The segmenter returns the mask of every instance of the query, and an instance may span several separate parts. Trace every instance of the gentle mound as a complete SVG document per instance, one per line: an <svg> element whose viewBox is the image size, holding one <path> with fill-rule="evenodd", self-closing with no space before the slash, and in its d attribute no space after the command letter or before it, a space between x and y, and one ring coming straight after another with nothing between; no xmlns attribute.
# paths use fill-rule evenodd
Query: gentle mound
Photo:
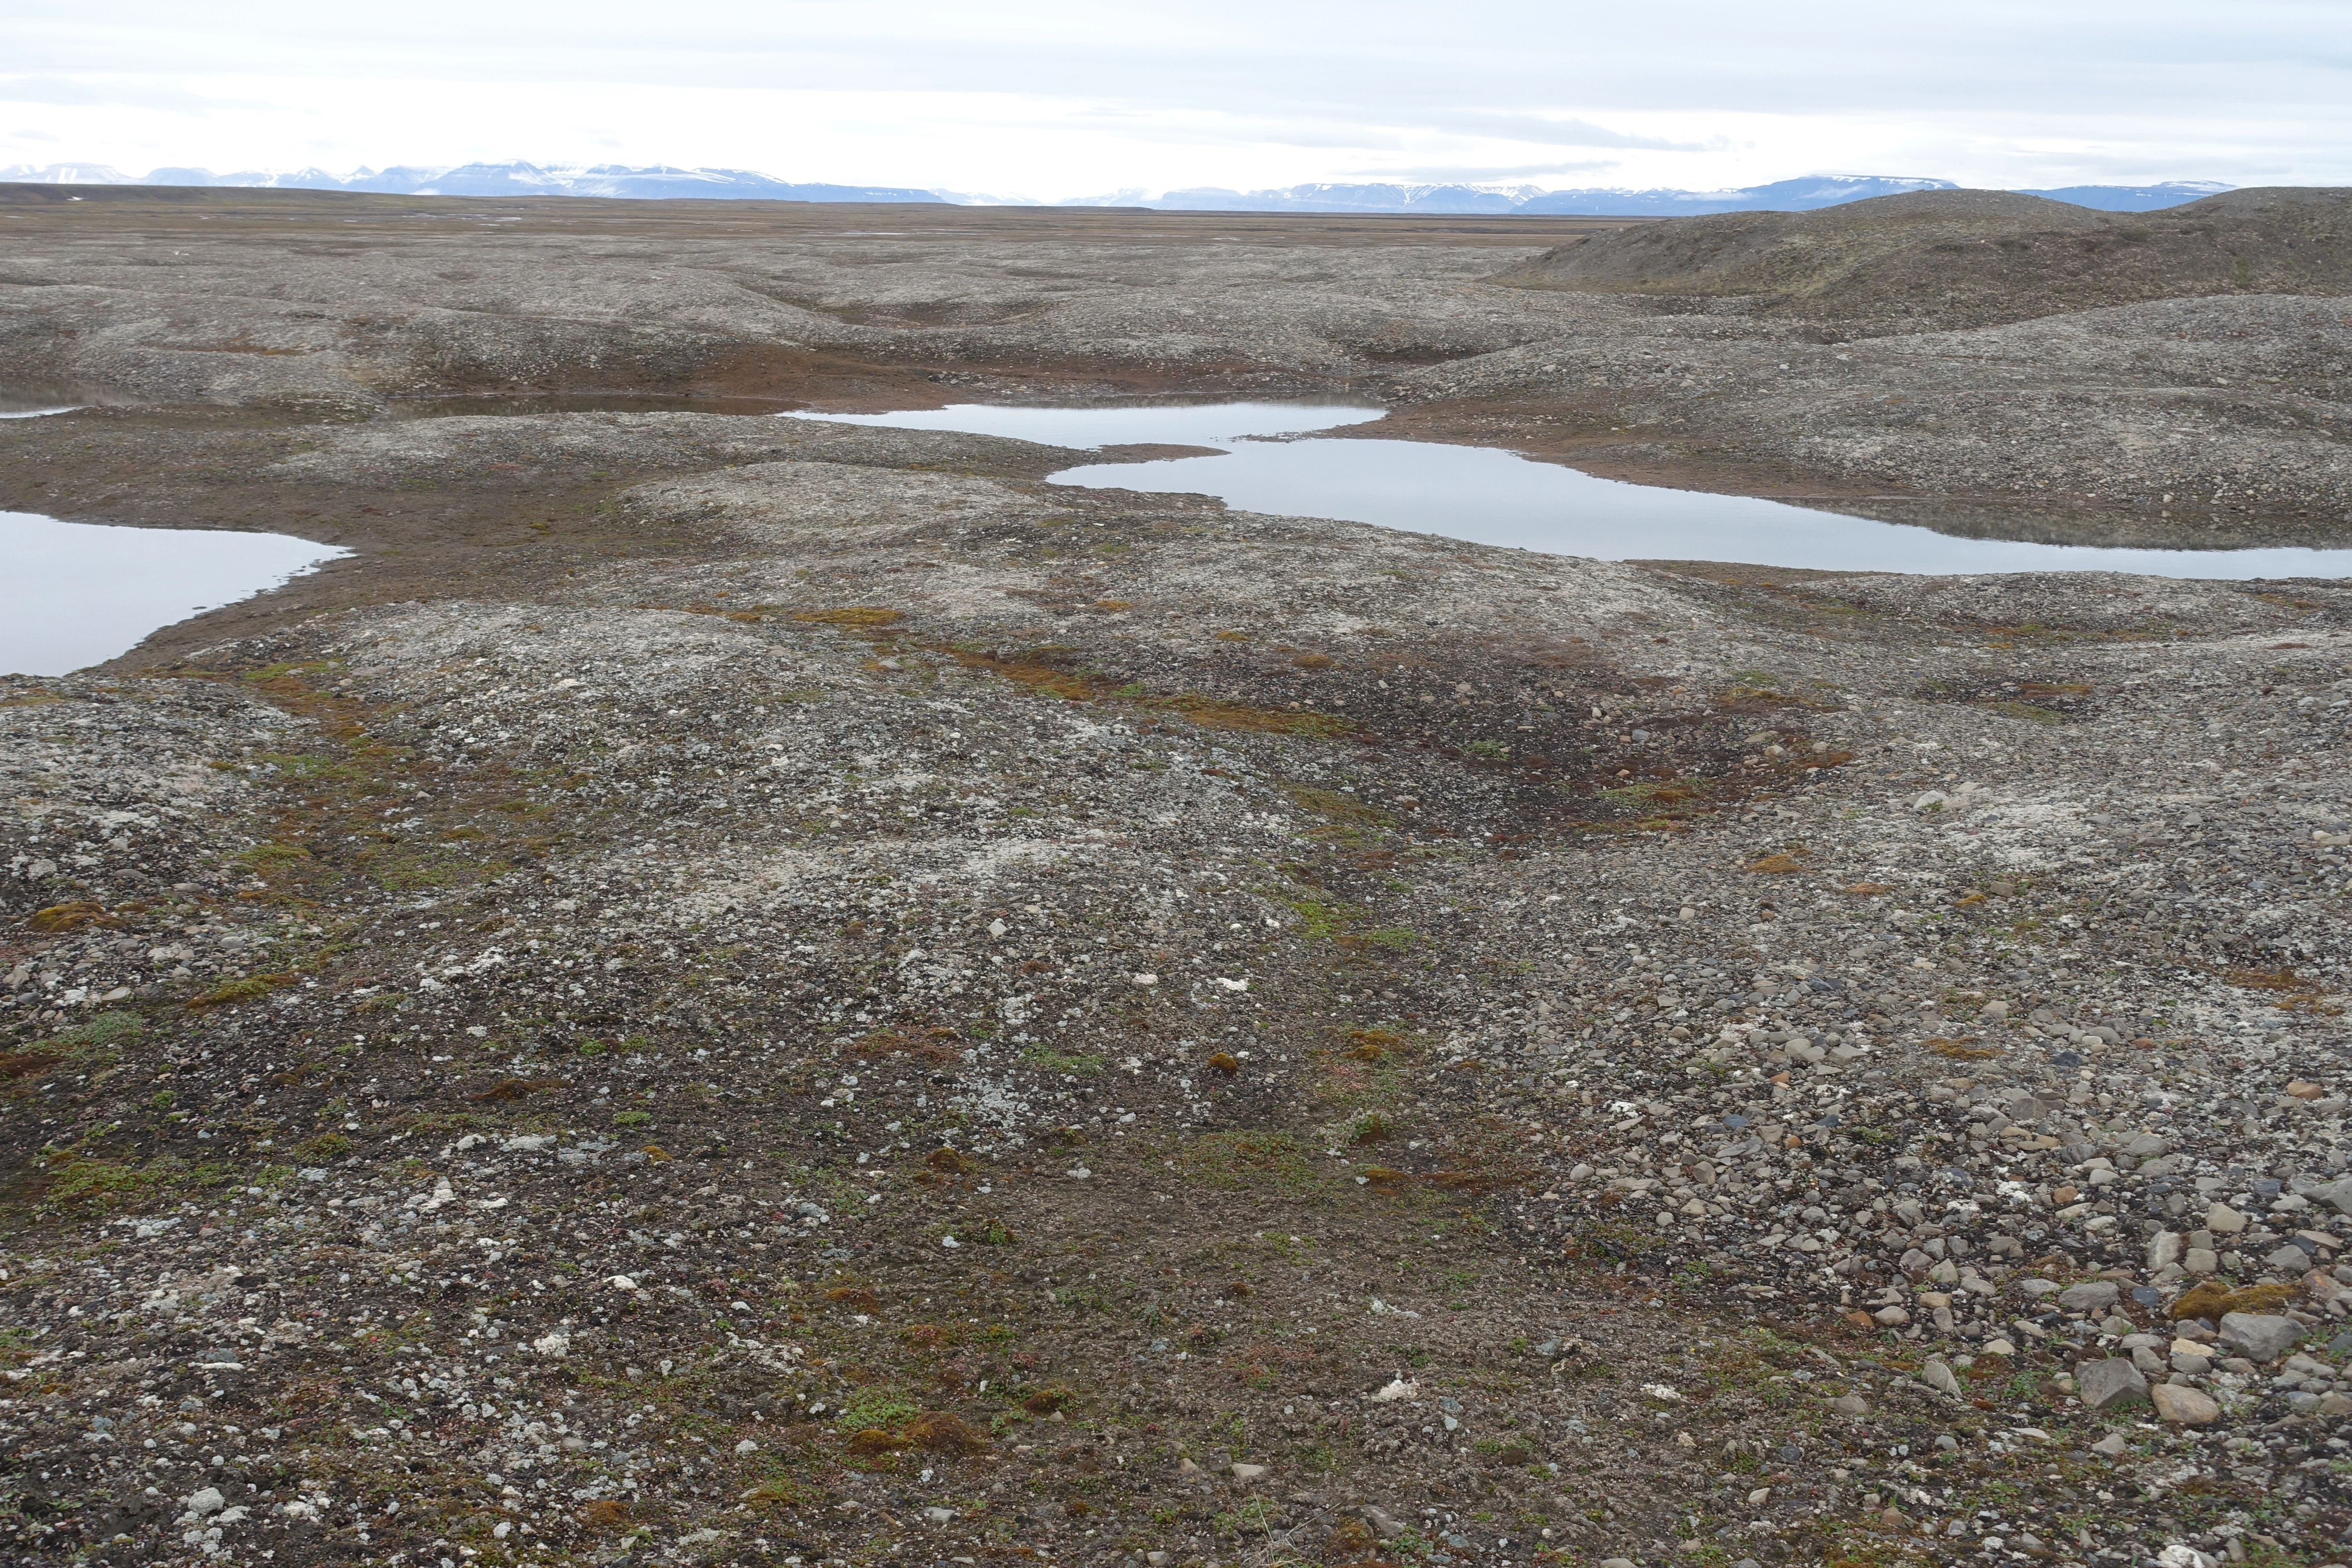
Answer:
<svg viewBox="0 0 2352 1568"><path fill-rule="evenodd" d="M1912 331L1969 327L2148 300L2227 293L2352 293L2352 190L2274 188L2230 192L2154 214L2110 214L2011 192L1923 192L1881 197L1803 214L1743 213L1667 220L1565 243L1494 279L1522 287L1659 295L1764 296L1769 310Z"/></svg>

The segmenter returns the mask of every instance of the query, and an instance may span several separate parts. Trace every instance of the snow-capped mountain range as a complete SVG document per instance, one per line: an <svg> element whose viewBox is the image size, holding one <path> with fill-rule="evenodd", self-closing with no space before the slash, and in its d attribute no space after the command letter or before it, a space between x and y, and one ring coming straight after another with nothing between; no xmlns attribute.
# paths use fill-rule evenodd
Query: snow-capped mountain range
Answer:
<svg viewBox="0 0 2352 1568"><path fill-rule="evenodd" d="M319 169L219 174L193 168L159 168L136 177L100 164L73 163L0 168L0 182L315 189L405 195L502 197L539 195L1034 205L1028 198L927 189L784 182L754 171L708 168L540 165L519 162L436 167L399 166L338 176ZM1547 191L1536 186L1468 184L1315 184L1246 192L1207 186L1155 193L1135 188L1054 205L1182 210L1339 214L1675 216L1747 210L1802 211L1902 192L1959 188L1948 180L1893 176L1812 176L1731 190L1586 188ZM2105 210L2141 211L2172 206L2232 187L2217 182L2177 181L2145 186L2080 185L2025 193Z"/></svg>
<svg viewBox="0 0 2352 1568"><path fill-rule="evenodd" d="M136 177L103 165L79 163L0 168L0 182L314 189L388 194L487 197L545 195L666 199L754 199L820 202L939 202L950 199L930 190L783 182L752 171L606 165L588 167L543 166L516 162L448 166L396 166L339 176L320 169L220 174L195 168L160 168Z"/></svg>

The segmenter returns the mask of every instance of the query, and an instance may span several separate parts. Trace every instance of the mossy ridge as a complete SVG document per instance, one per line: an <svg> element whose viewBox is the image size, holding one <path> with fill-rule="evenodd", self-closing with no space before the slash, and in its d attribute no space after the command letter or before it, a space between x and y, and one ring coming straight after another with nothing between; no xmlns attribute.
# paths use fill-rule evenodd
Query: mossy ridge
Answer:
<svg viewBox="0 0 2352 1568"><path fill-rule="evenodd" d="M1382 833L1395 826L1395 818L1349 792L1286 782L1279 786L1296 807L1323 820L1308 832L1310 837L1357 845L1377 841Z"/></svg>
<svg viewBox="0 0 2352 1568"><path fill-rule="evenodd" d="M1234 1131L1206 1133L1180 1144L1171 1156L1179 1173L1207 1186L1225 1190L1262 1190L1294 1197L1307 1197L1332 1189L1337 1184L1319 1172L1311 1151L1296 1133L1268 1131Z"/></svg>
<svg viewBox="0 0 2352 1568"><path fill-rule="evenodd" d="M144 1017L135 1011L111 1009L42 1040L28 1048L80 1066L95 1068L111 1064L122 1047L138 1040L147 1029Z"/></svg>
<svg viewBox="0 0 2352 1568"><path fill-rule="evenodd" d="M346 899L348 879L360 877L390 892L467 886L503 874L515 859L547 854L560 842L544 830L566 808L568 779L560 768L519 772L493 759L457 778L414 749L378 738L376 728L400 711L397 706L373 706L326 688L344 668L338 660L316 659L274 663L242 671L203 668L165 671L174 679L242 684L284 711L311 721L327 745L300 752L260 751L227 766L276 791L278 805L267 839L236 858L258 883L238 897L307 911ZM383 824L385 805L400 802L415 783L429 779L438 795L458 793L458 800L435 813L438 831L431 841L395 837Z"/></svg>
<svg viewBox="0 0 2352 1568"><path fill-rule="evenodd" d="M995 675L1034 694L1076 702L1109 701L1180 719L1202 729L1291 736L1305 739L1337 739L1361 730L1356 721L1318 710L1265 709L1196 691L1154 696L1141 681L1123 680L1082 667L1079 651L1061 645L1038 645L1016 651L992 645L923 644L923 650L945 656L963 668Z"/></svg>
<svg viewBox="0 0 2352 1568"><path fill-rule="evenodd" d="M220 1185L231 1179L231 1168L219 1163L192 1163L174 1156L162 1156L141 1164L59 1150L31 1180L25 1193L41 1217L81 1224L128 1208L154 1206L178 1193Z"/></svg>

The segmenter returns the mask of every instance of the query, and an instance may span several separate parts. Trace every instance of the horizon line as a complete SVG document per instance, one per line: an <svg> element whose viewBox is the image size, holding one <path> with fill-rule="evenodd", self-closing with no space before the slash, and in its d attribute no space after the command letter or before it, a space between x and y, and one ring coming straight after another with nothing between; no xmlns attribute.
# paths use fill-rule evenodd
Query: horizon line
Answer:
<svg viewBox="0 0 2352 1568"><path fill-rule="evenodd" d="M425 184L467 170L618 177L671 176L700 181L751 180L778 187L928 196L952 205L1107 206L1146 204L1192 195L1297 200L1310 192L1391 188L1412 198L1452 189L1524 203L1548 197L1617 195L1699 201L1734 197L1810 182L1950 190L1978 189L2041 195L2057 192L2195 192L2207 195L2244 188L2228 182L2175 177L2158 181L2068 184L2036 187L1969 186L1937 176L1829 174L1804 174L1743 185L1699 189L1675 186L1594 185L1544 187L1525 180L1508 182L1376 176L1301 181L1287 185L1250 188L1207 184L1133 187L1087 196L1047 198L877 182L784 179L758 169L671 163L630 164L513 158L440 163L359 164L341 174L317 164L240 169L219 174L204 166L159 164L138 175L95 161L61 160L40 165L23 163L0 168L0 182L61 184L79 183L192 188L276 188L278 181L312 175L340 187L398 174ZM200 176L202 183L156 178L158 174ZM680 199L631 196L615 192L615 199ZM429 190L386 194L436 195ZM68 171L89 176L76 181Z"/></svg>

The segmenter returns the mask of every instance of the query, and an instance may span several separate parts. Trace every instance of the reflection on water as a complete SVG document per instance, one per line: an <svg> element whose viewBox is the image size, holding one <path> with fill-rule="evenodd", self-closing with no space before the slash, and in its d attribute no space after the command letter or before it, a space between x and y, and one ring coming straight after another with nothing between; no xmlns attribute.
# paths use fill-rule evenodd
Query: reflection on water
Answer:
<svg viewBox="0 0 2352 1568"><path fill-rule="evenodd" d="M1350 440L1237 445L1228 455L1129 465L1088 465L1049 475L1054 482L1158 491L1204 491L1252 511L1330 517L1548 552L1618 559L1723 561L1811 569L1954 574L2095 570L2186 577L2232 578L2352 575L2352 550L2276 548L2196 551L2095 547L1954 536L1915 525L1884 522L1759 499L1627 484L1493 449L1409 442Z"/></svg>
<svg viewBox="0 0 2352 1568"><path fill-rule="evenodd" d="M1386 415L1381 407L1323 403L1223 402L1191 405L1160 402L1139 406L1029 407L972 405L874 415L839 415L797 412L786 416L840 423L987 435L1079 449L1121 445L1223 446L1235 439L1321 430L1378 420Z"/></svg>
<svg viewBox="0 0 2352 1568"><path fill-rule="evenodd" d="M111 658L131 648L158 628L271 588L349 552L282 534L150 529L72 523L37 514L0 510L0 555L8 568L0 576L0 672L57 676Z"/></svg>
<svg viewBox="0 0 2352 1568"><path fill-rule="evenodd" d="M1615 559L1721 561L1810 569L1948 574L2094 570L2173 576L2230 578L2352 575L2352 550L2288 547L2208 550L2101 547L1964 536L1771 500L1622 483L1493 448L1373 439L1265 441L1249 437L1290 436L1381 417L1379 409L1231 403L1192 407L1034 409L975 406L845 417L848 423L979 432L1069 447L1157 442L1223 447L1223 455L1076 467L1050 476L1055 482L1166 493L1208 493L1247 511L1330 518L1553 553Z"/></svg>
<svg viewBox="0 0 2352 1568"><path fill-rule="evenodd" d="M119 395L109 395L73 382L10 380L0 384L0 419L33 418L74 412L100 404L118 404L122 401Z"/></svg>

